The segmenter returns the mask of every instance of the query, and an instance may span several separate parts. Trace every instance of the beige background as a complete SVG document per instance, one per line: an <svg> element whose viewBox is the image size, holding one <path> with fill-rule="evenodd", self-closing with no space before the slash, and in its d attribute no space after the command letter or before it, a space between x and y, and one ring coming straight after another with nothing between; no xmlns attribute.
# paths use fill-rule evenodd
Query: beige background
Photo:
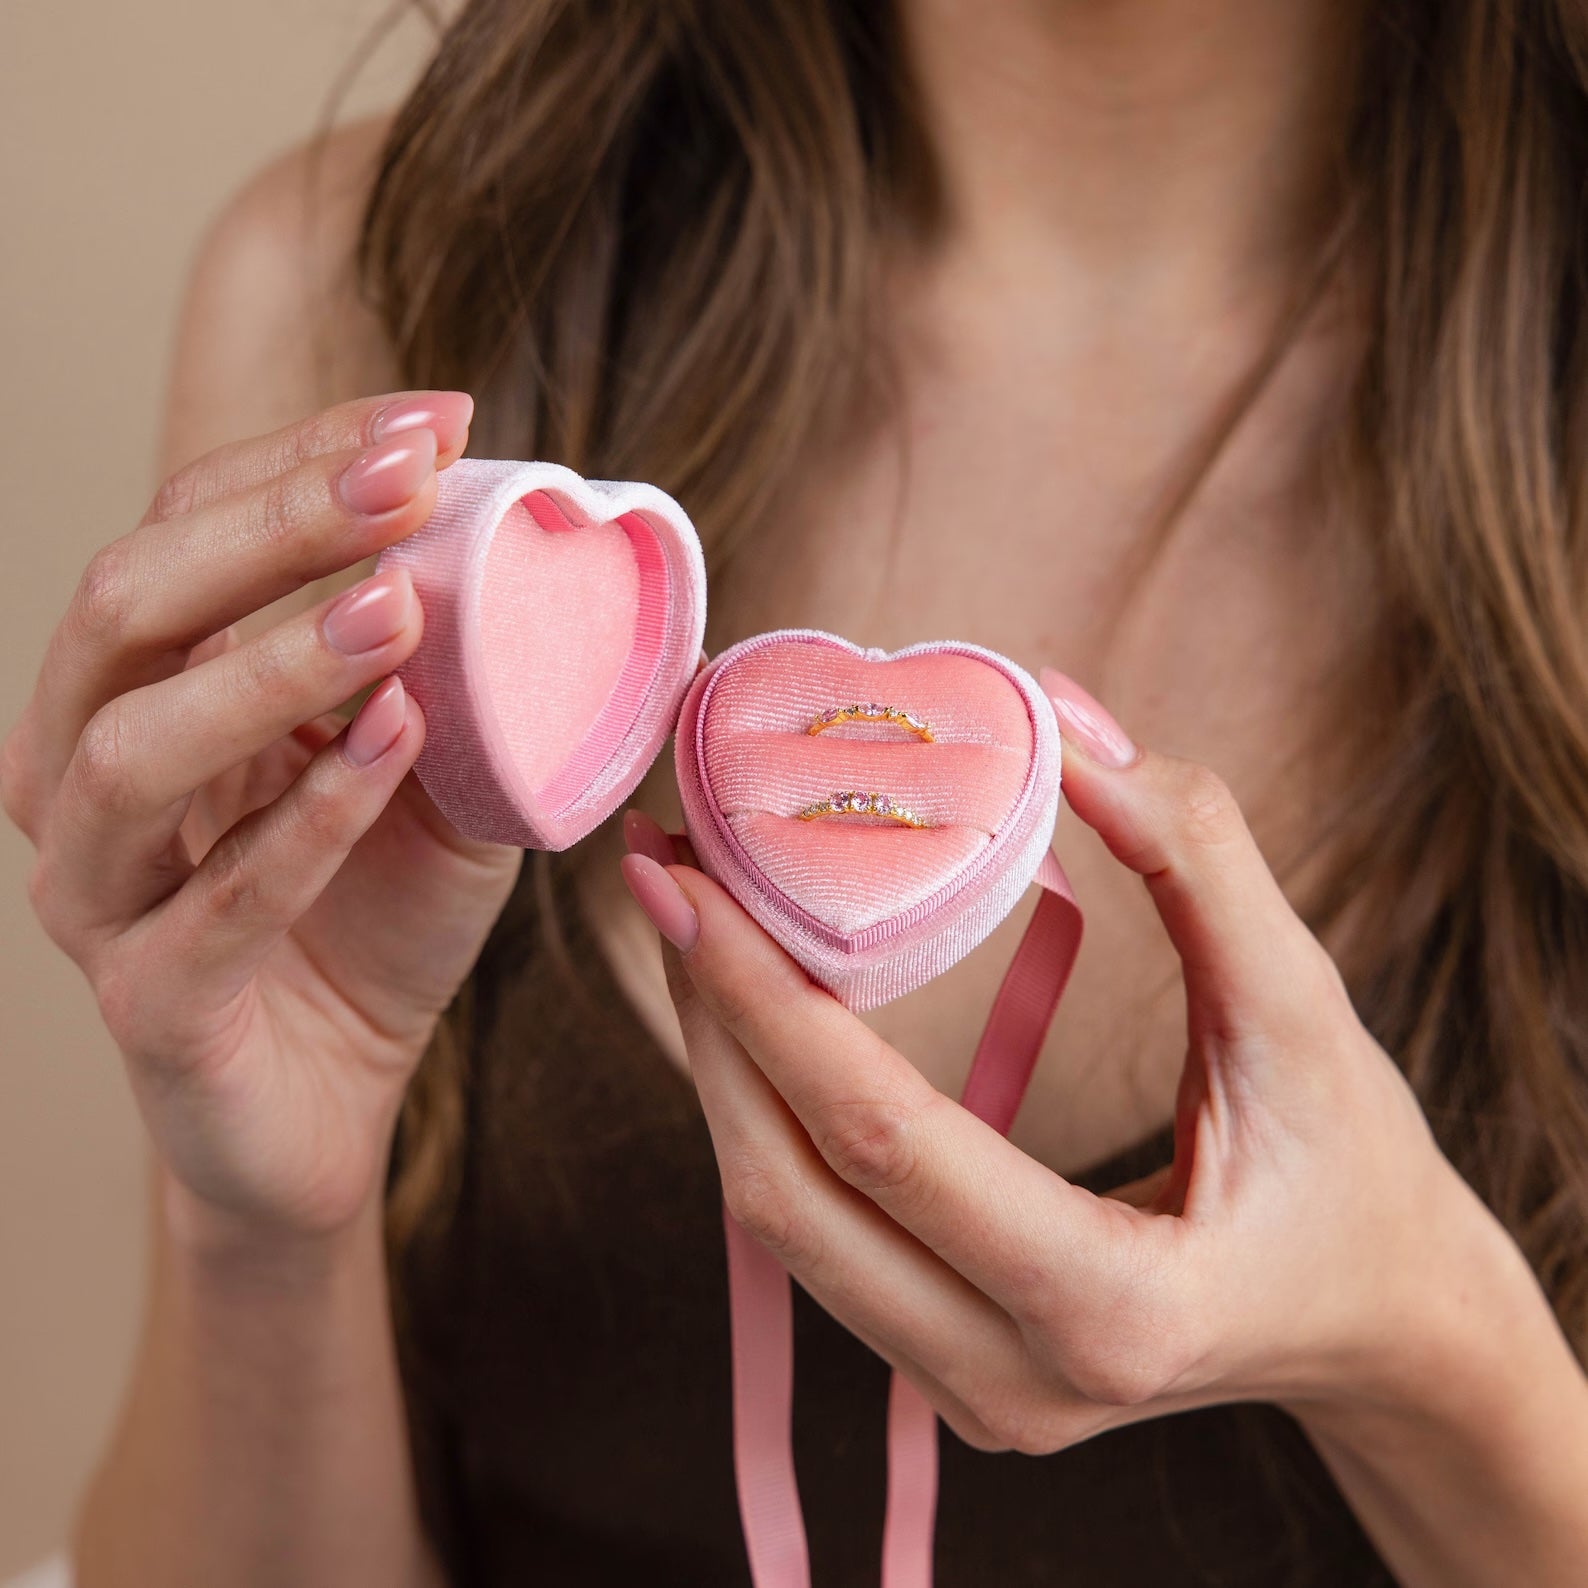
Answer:
<svg viewBox="0 0 1588 1588"><path fill-rule="evenodd" d="M383 14L402 15L357 75L337 116L343 120L397 100L432 42L421 16L376 0L153 0L73 6L46 0L6 0L0 7L0 461L5 503L0 538L0 730L20 711L52 624L92 549L134 524L155 488L153 458L171 334L187 265L201 230L240 182L268 157L310 133ZM58 1543L113 1410L133 1342L140 1296L142 1171L138 1125L85 982L31 919L24 892L31 849L8 823L0 823L0 1581Z"/></svg>

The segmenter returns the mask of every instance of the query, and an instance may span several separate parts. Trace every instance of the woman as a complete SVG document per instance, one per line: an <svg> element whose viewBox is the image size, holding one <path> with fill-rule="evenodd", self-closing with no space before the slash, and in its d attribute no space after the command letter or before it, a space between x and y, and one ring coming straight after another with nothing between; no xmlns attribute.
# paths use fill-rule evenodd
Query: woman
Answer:
<svg viewBox="0 0 1588 1588"><path fill-rule="evenodd" d="M36 908L94 982L157 1150L149 1322L120 1427L84 1505L76 1549L81 1583L742 1582L730 1468L718 1196L799 1278L800 1460L817 1583L875 1581L885 1374L901 1367L945 1419L941 1582L1566 1584L1588 1556L1588 1152L1588 685L1580 188L1588 154L1588 14L1575 5L994 5L475 3L398 115L273 166L228 208L195 267L173 379L163 486L142 523L94 557L5 749L5 808L37 845ZM552 862L461 839L408 777L425 725L392 673L418 642L423 615L400 575L238 634L250 613L413 532L463 447L662 484L688 506L712 551L713 649L763 628L810 623L882 646L953 636L1091 680L1113 709L1045 672L1068 750L1061 852L1089 915L1089 945L1010 1143L950 1105L1021 920L936 982L861 1022L818 992L649 819ZM665 768L638 802L674 824ZM334 708L374 684L349 727Z"/></svg>

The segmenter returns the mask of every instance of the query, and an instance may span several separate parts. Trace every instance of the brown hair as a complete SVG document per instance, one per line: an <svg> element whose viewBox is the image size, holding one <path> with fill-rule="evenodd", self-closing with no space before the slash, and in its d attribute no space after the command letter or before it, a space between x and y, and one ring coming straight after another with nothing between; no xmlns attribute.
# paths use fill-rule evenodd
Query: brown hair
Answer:
<svg viewBox="0 0 1588 1588"><path fill-rule="evenodd" d="M1390 0L1369 9L1346 159L1346 205L1311 298L1343 260L1363 288L1366 346L1354 384L1352 498L1369 516L1387 614L1375 666L1388 732L1321 844L1331 877L1308 910L1318 929L1355 922L1346 972L1365 1022L1409 1072L1443 1147L1528 1252L1579 1352L1588 1349L1588 678L1583 619L1588 588L1588 383L1581 189L1588 172L1588 6ZM929 141L915 113L890 8L840 0L471 0L390 128L357 259L412 385L466 387L477 396L476 452L553 457L594 475L652 479L685 500L719 566L821 425L865 388L870 270L884 229L931 229L937 213ZM438 1199L457 1130L471 991L467 987L421 1070L405 1116L403 1163L391 1204L399 1234ZM1305 316L1290 319L1269 369Z"/></svg>

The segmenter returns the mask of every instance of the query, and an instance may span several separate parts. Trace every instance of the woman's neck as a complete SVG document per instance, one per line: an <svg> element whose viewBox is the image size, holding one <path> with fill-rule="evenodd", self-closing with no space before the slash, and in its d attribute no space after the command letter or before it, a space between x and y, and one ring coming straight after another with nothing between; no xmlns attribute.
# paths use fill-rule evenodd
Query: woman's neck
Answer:
<svg viewBox="0 0 1588 1588"><path fill-rule="evenodd" d="M1092 296L1161 306L1167 315L1214 311L1254 289L1264 293L1313 245L1339 180L1338 152L1349 101L1357 7L1316 0L1276 7L1267 0L1107 0L902 0L905 46L940 171L946 214L945 253L1018 284L1036 274L1051 292L1056 269Z"/></svg>

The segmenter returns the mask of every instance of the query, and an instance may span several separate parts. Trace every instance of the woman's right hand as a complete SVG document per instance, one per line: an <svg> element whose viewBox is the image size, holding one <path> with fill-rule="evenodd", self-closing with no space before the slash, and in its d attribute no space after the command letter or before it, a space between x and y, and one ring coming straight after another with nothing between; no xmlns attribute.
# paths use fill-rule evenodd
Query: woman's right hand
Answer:
<svg viewBox="0 0 1588 1588"><path fill-rule="evenodd" d="M514 881L522 851L468 840L451 827L408 773L424 740L423 714L391 673L418 645L423 617L406 571L384 573L244 641L231 626L268 603L418 530L434 506L437 472L462 454L473 406L466 393L414 393L342 404L280 432L216 449L167 479L140 524L93 557L49 646L33 696L0 750L0 799L38 851L29 891L46 930L89 976L180 1206L210 1228L293 1236L336 1232L379 1198L393 1126L405 1086L440 1014L469 970ZM333 708L383 678L346 729Z"/></svg>

